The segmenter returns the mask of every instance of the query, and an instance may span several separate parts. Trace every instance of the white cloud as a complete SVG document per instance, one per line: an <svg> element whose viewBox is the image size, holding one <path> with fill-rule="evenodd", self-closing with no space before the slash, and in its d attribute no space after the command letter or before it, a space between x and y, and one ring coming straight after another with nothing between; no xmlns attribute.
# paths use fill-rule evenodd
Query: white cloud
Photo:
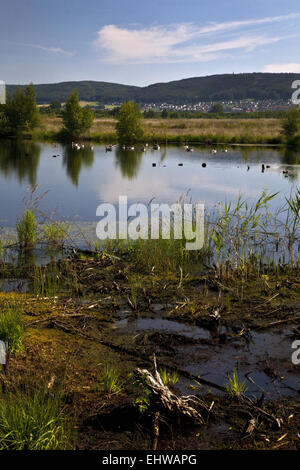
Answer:
<svg viewBox="0 0 300 470"><path fill-rule="evenodd" d="M32 44L26 44L29 46L40 49L49 53L56 54L60 54L68 56L73 56L76 54L73 52L67 51L63 49L55 47L48 47L40 45Z"/></svg>
<svg viewBox="0 0 300 470"><path fill-rule="evenodd" d="M97 33L97 39L94 44L103 54L102 59L111 63L177 63L207 61L216 59L227 51L238 49L249 51L261 46L277 42L284 38L277 36L266 36L258 33L245 35L235 32L236 37L230 40L216 41L209 43L205 42L205 36L215 33L229 32L246 27L300 18L300 13L281 16L231 22L210 24L200 27L192 23L184 23L175 25L150 27L137 29L122 28L115 25L105 25Z"/></svg>
<svg viewBox="0 0 300 470"><path fill-rule="evenodd" d="M284 64L271 64L267 65L263 68L263 72L274 73L300 73L300 63L288 63Z"/></svg>

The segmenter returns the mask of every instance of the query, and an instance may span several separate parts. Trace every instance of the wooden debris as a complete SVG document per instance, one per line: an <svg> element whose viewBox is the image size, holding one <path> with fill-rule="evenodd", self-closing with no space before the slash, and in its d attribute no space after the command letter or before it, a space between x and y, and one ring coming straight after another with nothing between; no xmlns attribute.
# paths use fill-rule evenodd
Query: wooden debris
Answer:
<svg viewBox="0 0 300 470"><path fill-rule="evenodd" d="M205 403L195 396L185 396L179 397L172 392L168 387L164 385L161 377L157 369L155 356L154 361L155 371L154 375L146 369L137 368L136 373L140 378L146 379L147 384L156 400L156 404L159 409L182 416L189 418L198 423L203 423L204 421L200 413L196 408L202 408L208 413L209 409Z"/></svg>

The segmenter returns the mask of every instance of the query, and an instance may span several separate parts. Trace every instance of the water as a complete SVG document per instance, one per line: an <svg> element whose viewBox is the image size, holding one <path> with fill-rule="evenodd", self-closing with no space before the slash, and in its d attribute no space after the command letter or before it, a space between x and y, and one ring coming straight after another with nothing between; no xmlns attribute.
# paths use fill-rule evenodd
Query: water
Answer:
<svg viewBox="0 0 300 470"><path fill-rule="evenodd" d="M287 328L264 332L252 332L248 341L239 337L233 338L225 344L218 343L216 333L200 327L186 324L172 320L164 319L159 316L154 318L138 318L134 319L126 318L114 324L116 334L131 335L136 339L143 333L156 332L165 336L157 343L152 343L152 353L157 349L159 354L172 350L171 359L182 369L192 374L213 382L221 386L225 384L227 374L231 377L234 370L238 370L240 381L245 380L248 396L259 396L263 390L266 394L266 398L278 398L282 396L299 396L300 386L300 380L295 367L291 364L291 345L292 329ZM181 377L178 386L183 394L190 393L189 386L191 382ZM197 393L207 393L207 387L201 387ZM227 329L223 327L218 330L219 334L225 333ZM172 340L177 339L178 343L175 349Z"/></svg>
<svg viewBox="0 0 300 470"><path fill-rule="evenodd" d="M40 209L49 213L54 210L56 217L77 221L96 222L96 208L102 202L117 203L119 195L128 195L128 203L137 202L147 203L154 197L156 202L172 203L178 200L179 196L188 191L193 202L204 202L209 209L220 201L233 200L241 193L250 200L258 198L264 188L271 192L280 192L280 197L274 201L272 205L282 205L285 196L289 196L299 183L300 161L300 153L273 148L236 147L228 149L227 154L219 147L216 155L212 155L209 148L195 147L194 153L186 153L182 147L163 147L157 152L150 148L144 154L141 150L131 151L122 151L115 147L112 152L105 152L105 146L98 145L92 146L86 144L84 149L72 149L71 145L10 141L0 140L0 199L1 203L0 226L11 227L15 225L16 217L23 212L27 185L39 184L38 193L49 191L39 204ZM271 166L262 173L261 168L262 163ZM289 174L286 178L282 171L287 169ZM202 163L206 163L206 167L202 168ZM157 163L154 168L151 163Z"/></svg>

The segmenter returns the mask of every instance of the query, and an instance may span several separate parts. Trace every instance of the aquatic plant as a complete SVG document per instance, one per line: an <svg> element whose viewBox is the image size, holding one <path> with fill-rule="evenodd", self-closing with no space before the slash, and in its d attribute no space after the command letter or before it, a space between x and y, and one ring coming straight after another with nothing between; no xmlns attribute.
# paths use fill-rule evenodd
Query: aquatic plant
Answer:
<svg viewBox="0 0 300 470"><path fill-rule="evenodd" d="M48 225L44 225L43 230L43 240L52 245L63 245L66 235L66 225L62 223L53 223Z"/></svg>
<svg viewBox="0 0 300 470"><path fill-rule="evenodd" d="M31 210L27 209L23 215L17 219L16 228L18 240L19 245L23 248L33 247L35 245L37 238L37 224L36 219L34 214Z"/></svg>
<svg viewBox="0 0 300 470"><path fill-rule="evenodd" d="M7 393L0 395L0 450L64 450L74 448L74 441L69 417L63 414L59 397L39 392L32 395L32 396L25 392L17 392L17 394L8 391Z"/></svg>
<svg viewBox="0 0 300 470"><path fill-rule="evenodd" d="M230 396L234 397L238 397L242 395L247 391L246 383L245 379L243 382L239 382L238 374L236 368L233 372L233 376L232 377L228 376L228 381L226 385L226 391Z"/></svg>

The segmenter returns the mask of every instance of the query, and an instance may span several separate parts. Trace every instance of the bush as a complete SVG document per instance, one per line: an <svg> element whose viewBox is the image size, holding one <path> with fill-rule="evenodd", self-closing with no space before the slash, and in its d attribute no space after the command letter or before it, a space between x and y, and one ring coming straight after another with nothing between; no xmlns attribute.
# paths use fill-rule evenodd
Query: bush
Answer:
<svg viewBox="0 0 300 470"><path fill-rule="evenodd" d="M7 343L9 352L14 353L19 352L22 348L23 328L22 324L21 315L16 311L8 310L0 313L0 340Z"/></svg>
<svg viewBox="0 0 300 470"><path fill-rule="evenodd" d="M45 225L44 228L44 236L47 242L53 245L63 245L66 235L66 228L64 224L53 224L49 225Z"/></svg>
<svg viewBox="0 0 300 470"><path fill-rule="evenodd" d="M37 233L37 228L36 219L34 214L31 210L27 210L23 216L17 219L16 227L19 245L23 248L26 248L32 246L36 243Z"/></svg>
<svg viewBox="0 0 300 470"><path fill-rule="evenodd" d="M300 117L300 110L297 108L293 108L286 112L286 115L282 121L282 132L287 139L290 139L294 137L297 133L299 129Z"/></svg>

